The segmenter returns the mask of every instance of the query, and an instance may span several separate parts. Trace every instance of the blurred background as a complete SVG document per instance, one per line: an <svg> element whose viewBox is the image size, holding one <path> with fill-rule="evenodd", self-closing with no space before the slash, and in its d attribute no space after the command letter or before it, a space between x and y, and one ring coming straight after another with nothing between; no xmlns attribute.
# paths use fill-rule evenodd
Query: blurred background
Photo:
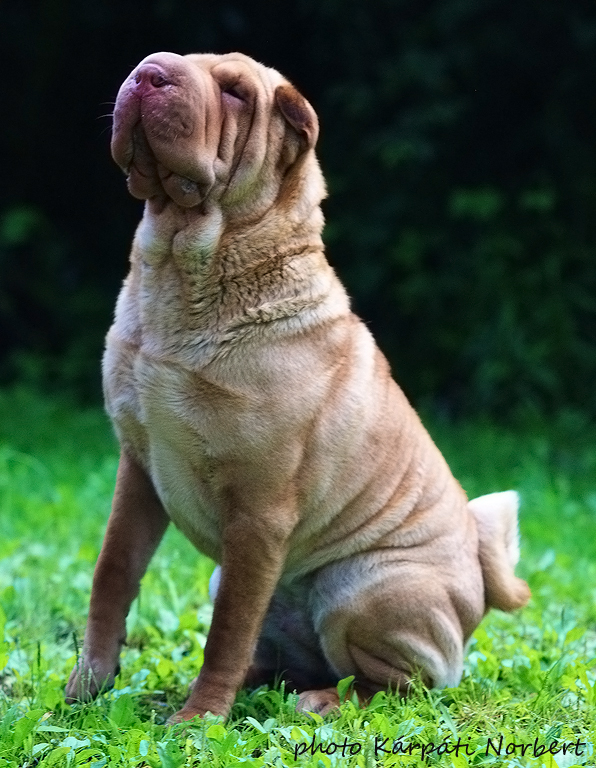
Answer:
<svg viewBox="0 0 596 768"><path fill-rule="evenodd" d="M100 356L115 299L126 270L129 245L143 206L128 195L123 177L109 156L110 114L119 85L141 58L160 49L179 53L239 50L281 71L305 94L321 118L318 152L330 191L325 205L327 254L392 365L397 378L413 402L438 413L506 419L522 410L544 415L564 409L596 414L596 7L591 0L437 0L295 0L291 3L257 0L40 0L3 2L0 46L2 65L2 183L0 187L0 384L22 383L92 403L100 400Z"/></svg>

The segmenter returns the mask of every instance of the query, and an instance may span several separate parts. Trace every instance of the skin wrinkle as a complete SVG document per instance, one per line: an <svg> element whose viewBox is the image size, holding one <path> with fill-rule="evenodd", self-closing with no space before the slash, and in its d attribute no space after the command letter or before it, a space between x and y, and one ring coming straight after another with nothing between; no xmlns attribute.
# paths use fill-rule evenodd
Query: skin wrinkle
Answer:
<svg viewBox="0 0 596 768"><path fill-rule="evenodd" d="M318 546L319 556L324 563L329 552L341 552L344 557L353 553L353 540L365 541L372 540L382 548L383 535L379 536L379 530L389 525L392 530L396 526L392 519L388 519L388 511L396 511L406 509L415 503L418 492L418 488L413 488L411 497L395 499L399 495L402 484L407 483L409 479L416 472L410 460L402 476L393 479L394 485L393 491L372 517L366 518L355 525L345 526L341 535L331 531L321 539ZM342 517L348 518L352 509L358 509L361 501L366 498L377 483L381 470L377 469L376 473L372 474L366 486L362 487L356 495L344 503L342 510ZM400 543L400 548L407 548L413 545L405 541ZM401 525L404 521L403 512L397 516Z"/></svg>
<svg viewBox="0 0 596 768"><path fill-rule="evenodd" d="M250 122L241 148L237 153L237 158L236 162L233 166L227 182L224 188L224 195L228 192L233 181L240 166L241 161L249 140L251 130L255 120L256 114L256 110L253 108L251 112ZM238 135L237 133L234 145L234 152L238 141Z"/></svg>
<svg viewBox="0 0 596 768"><path fill-rule="evenodd" d="M226 110L224 114L222 125L222 130L220 136L220 140L218 144L217 155L217 159L224 165L227 161L227 152L224 152L224 146L230 146L232 153L235 145L237 132L235 130L233 138L231 138L230 131L227 124L231 121Z"/></svg>
<svg viewBox="0 0 596 768"><path fill-rule="evenodd" d="M224 324L223 318L230 315L237 315L238 308L249 305L259 306L259 296L265 295L268 288L276 282L272 278L276 276L283 277L283 270L289 266L289 262L315 251L313 246L306 245L298 252L293 251L289 254L281 253L270 267L266 264L269 260L265 254L260 260L236 269L233 260L222 261L214 265L218 272L216 283L219 297L218 306L220 313L218 325ZM250 325L254 322L248 317L242 320L242 325ZM190 306L196 304L191 301ZM202 291L206 286L201 286Z"/></svg>

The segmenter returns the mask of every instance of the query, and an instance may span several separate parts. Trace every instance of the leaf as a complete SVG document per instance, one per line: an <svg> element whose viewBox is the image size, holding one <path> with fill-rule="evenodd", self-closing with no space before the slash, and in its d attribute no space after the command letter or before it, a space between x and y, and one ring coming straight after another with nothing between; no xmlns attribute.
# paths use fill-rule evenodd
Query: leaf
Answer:
<svg viewBox="0 0 596 768"><path fill-rule="evenodd" d="M25 739L34 728L35 726L35 721L25 717L18 720L14 726L13 739L13 747L20 747L23 743Z"/></svg>
<svg viewBox="0 0 596 768"><path fill-rule="evenodd" d="M579 626L577 626L572 629L568 631L565 637L564 644L572 643L580 639L584 636L586 632L586 628Z"/></svg>
<svg viewBox="0 0 596 768"><path fill-rule="evenodd" d="M258 721L252 717L248 716L244 719L248 722L257 730L261 733L264 734L268 733L267 729Z"/></svg>
<svg viewBox="0 0 596 768"><path fill-rule="evenodd" d="M219 742L223 741L227 734L225 727L220 723L216 723L208 728L205 735L209 738Z"/></svg>
<svg viewBox="0 0 596 768"><path fill-rule="evenodd" d="M162 768L178 768L184 764L185 760L184 756L176 740L170 740L162 742L157 742L156 746L157 752L162 764Z"/></svg>
<svg viewBox="0 0 596 768"><path fill-rule="evenodd" d="M71 748L65 747L57 747L50 752L44 761L44 765L51 766L55 765L61 758L69 754Z"/></svg>
<svg viewBox="0 0 596 768"><path fill-rule="evenodd" d="M455 724L453 720L450 712L447 708L442 702L438 702L438 708L441 712L442 717L441 718L445 724L452 734L455 740L457 740L458 736L457 726Z"/></svg>
<svg viewBox="0 0 596 768"><path fill-rule="evenodd" d="M344 678L337 683L337 689L340 703L346 699L348 692L355 678L354 675L347 676L349 677Z"/></svg>
<svg viewBox="0 0 596 768"><path fill-rule="evenodd" d="M110 709L110 718L118 728L124 728L130 726L136 719L134 713L134 709L132 697L128 694L124 694L113 700Z"/></svg>
<svg viewBox="0 0 596 768"><path fill-rule="evenodd" d="M90 746L90 740L87 738L80 740L73 736L68 736L61 742L60 746L76 749Z"/></svg>

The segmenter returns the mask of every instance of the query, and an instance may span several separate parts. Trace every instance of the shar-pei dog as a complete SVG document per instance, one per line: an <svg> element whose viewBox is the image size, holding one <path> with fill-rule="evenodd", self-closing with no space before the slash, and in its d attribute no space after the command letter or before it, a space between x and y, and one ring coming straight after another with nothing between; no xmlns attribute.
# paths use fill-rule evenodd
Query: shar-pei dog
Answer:
<svg viewBox="0 0 596 768"><path fill-rule="evenodd" d="M170 719L175 722L210 712L226 717L240 687L283 679L300 693L298 709L326 713L339 704L337 680L353 675L356 693L364 703L379 689L406 693L416 677L428 686L456 686L461 678L465 643L491 605L507 611L526 604L530 591L512 570L518 558L517 495L509 491L469 501L396 382L366 326L352 313L346 292L326 259L322 240L324 180L314 152L319 122L310 104L281 74L241 54L184 56L160 52L144 59L121 85L115 106L111 149L134 197L147 201L132 246L129 272L120 294L103 361L104 401L122 447L112 510L95 572L83 651L66 687L67 701L89 700L113 683L125 634L125 620L147 566L170 521L219 566L212 579L214 610L202 667L183 708Z"/></svg>

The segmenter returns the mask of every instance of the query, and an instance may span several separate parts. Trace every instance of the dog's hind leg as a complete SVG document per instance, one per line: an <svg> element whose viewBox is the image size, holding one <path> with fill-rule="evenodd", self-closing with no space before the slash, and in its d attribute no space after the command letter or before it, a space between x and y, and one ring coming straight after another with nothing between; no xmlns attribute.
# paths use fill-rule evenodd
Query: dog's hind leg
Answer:
<svg viewBox="0 0 596 768"><path fill-rule="evenodd" d="M468 581L466 594L457 588L457 580L448 570L436 569L426 564L407 562L387 562L368 568L367 557L362 557L335 564L322 571L314 587L314 623L319 635L323 651L338 680L351 675L355 677L355 690L361 701L367 701L378 691L391 689L405 695L416 678L429 687L457 686L462 674L464 642L483 616L482 580L478 565L473 589ZM340 702L331 689L303 691L298 704L298 710L313 710L325 714Z"/></svg>

